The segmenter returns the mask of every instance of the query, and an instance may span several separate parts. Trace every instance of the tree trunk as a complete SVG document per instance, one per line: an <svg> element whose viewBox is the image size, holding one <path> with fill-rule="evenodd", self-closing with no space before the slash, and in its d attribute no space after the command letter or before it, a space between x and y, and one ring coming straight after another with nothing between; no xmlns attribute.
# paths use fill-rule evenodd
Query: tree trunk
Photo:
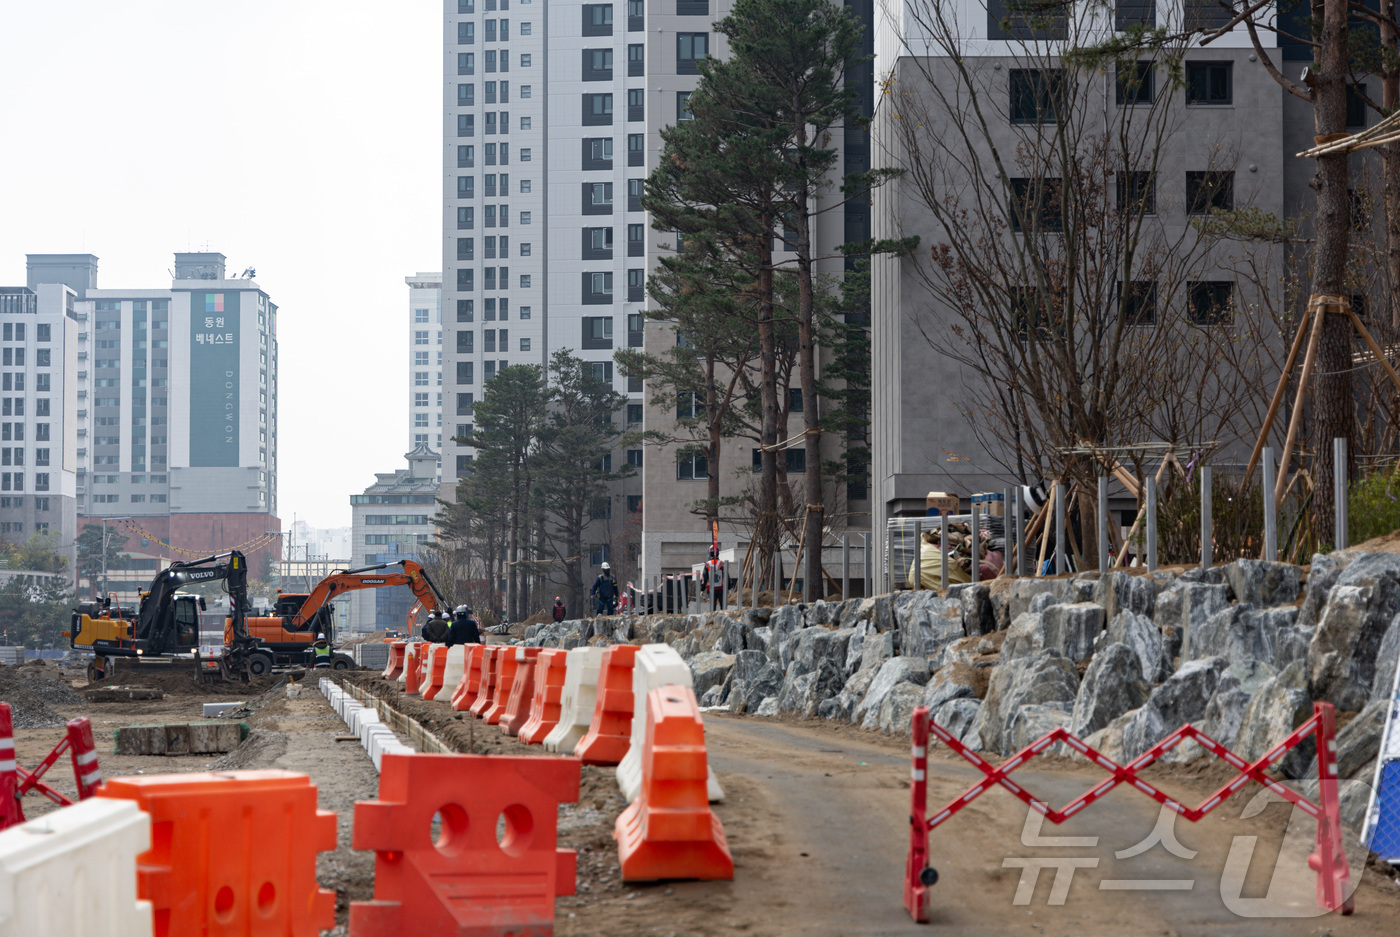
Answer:
<svg viewBox="0 0 1400 937"><path fill-rule="evenodd" d="M1319 543L1335 543L1331 493L1333 485L1332 439L1339 437L1348 439L1348 456L1352 453L1354 413L1351 360L1353 326L1345 316L1327 315L1319 345L1312 395L1311 443L1313 451L1312 473L1315 487L1312 509L1315 533ZM1312 294L1345 295L1345 276L1350 226L1347 153L1319 156L1312 185L1316 191L1316 234ZM1321 138L1345 132L1347 52L1347 8L1345 0L1313 0L1314 17L1321 13L1322 33L1318 50L1314 113L1316 134ZM1347 464L1336 468L1349 475Z"/></svg>
<svg viewBox="0 0 1400 937"><path fill-rule="evenodd" d="M761 243L757 252L760 270L758 278L759 302L758 330L760 346L761 466L757 519L755 525L759 578L754 587L755 597L760 587L771 583L776 564L776 552L779 542L777 507L777 453L771 448L776 444L778 435L777 418L778 413L776 359L777 355L775 334L771 236L775 216L770 211L762 214Z"/></svg>
<svg viewBox="0 0 1400 937"><path fill-rule="evenodd" d="M804 540L806 566L804 572L803 602L809 603L825 595L822 580L822 551L824 520L824 503L821 464L819 409L816 386L816 351L814 341L814 291L810 217L805 204L795 213L798 222L799 372L803 402L805 463L804 488L806 518ZM799 143L805 142L804 134L799 134Z"/></svg>
<svg viewBox="0 0 1400 937"><path fill-rule="evenodd" d="M1389 319L1392 330L1400 330L1400 143L1381 146L1383 197L1386 225L1386 270L1385 287L1389 295ZM1381 69L1381 101L1383 113L1392 114L1400 103L1400 64L1392 57ZM1396 15L1395 0L1383 0L1380 33L1381 45L1393 55L1397 48L1397 31L1391 23ZM1372 324L1384 321L1379 312L1372 319Z"/></svg>
<svg viewBox="0 0 1400 937"><path fill-rule="evenodd" d="M713 529L712 525L718 518L718 504L720 493L720 472L719 463L721 452L721 428L718 415L720 410L715 374L716 365L715 356L711 354L706 357L705 399L708 440L707 502L705 511L706 529Z"/></svg>

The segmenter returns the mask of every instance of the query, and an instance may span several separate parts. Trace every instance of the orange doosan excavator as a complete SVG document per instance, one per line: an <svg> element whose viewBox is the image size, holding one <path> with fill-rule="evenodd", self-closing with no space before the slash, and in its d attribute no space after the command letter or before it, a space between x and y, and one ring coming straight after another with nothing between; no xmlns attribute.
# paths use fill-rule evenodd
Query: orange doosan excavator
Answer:
<svg viewBox="0 0 1400 937"><path fill-rule="evenodd" d="M319 634L334 647L332 600L345 593L361 589L405 585L413 591L419 605L447 617L450 606L420 564L410 559L349 570L337 570L317 583L309 594L280 592L271 616L246 618L246 630L264 648L274 653L280 665L301 664ZM337 654L332 657L333 669L344 669L354 665L349 655ZM232 620L226 620L225 643L232 639Z"/></svg>

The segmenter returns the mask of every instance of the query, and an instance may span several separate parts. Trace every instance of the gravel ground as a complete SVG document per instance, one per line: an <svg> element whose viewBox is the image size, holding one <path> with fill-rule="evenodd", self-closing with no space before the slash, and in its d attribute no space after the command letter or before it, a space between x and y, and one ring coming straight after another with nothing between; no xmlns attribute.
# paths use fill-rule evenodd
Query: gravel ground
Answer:
<svg viewBox="0 0 1400 937"><path fill-rule="evenodd" d="M17 667L0 665L0 701L10 704L14 728L19 729L54 728L64 726L67 719L51 707L81 704L85 701L68 683L59 667L46 664L42 661L33 661Z"/></svg>

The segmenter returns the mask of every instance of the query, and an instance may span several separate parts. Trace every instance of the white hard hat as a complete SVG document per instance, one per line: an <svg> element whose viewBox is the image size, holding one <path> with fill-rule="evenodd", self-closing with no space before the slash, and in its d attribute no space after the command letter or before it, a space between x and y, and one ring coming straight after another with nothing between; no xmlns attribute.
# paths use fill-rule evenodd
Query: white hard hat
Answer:
<svg viewBox="0 0 1400 937"><path fill-rule="evenodd" d="M323 640L326 638L325 637L324 633L318 633L317 636L317 640Z"/></svg>
<svg viewBox="0 0 1400 937"><path fill-rule="evenodd" d="M610 570L610 565L606 561L601 564L601 568L604 570Z"/></svg>

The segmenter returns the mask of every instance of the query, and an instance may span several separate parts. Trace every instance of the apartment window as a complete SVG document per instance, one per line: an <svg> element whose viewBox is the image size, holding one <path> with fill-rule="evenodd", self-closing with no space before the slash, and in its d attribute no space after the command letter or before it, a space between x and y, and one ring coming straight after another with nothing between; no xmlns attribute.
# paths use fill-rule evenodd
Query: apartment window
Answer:
<svg viewBox="0 0 1400 937"><path fill-rule="evenodd" d="M474 53L458 53L458 75L473 75L475 72L475 58Z"/></svg>
<svg viewBox="0 0 1400 937"><path fill-rule="evenodd" d="M1122 294L1122 312L1126 324L1134 326L1145 326L1155 323L1157 299L1155 280L1136 280L1128 283Z"/></svg>
<svg viewBox="0 0 1400 937"><path fill-rule="evenodd" d="M51 366L51 350L46 348L36 349L36 359L35 363L37 367L47 367Z"/></svg>
<svg viewBox="0 0 1400 937"><path fill-rule="evenodd" d="M789 388L788 392L789 400L788 410L790 414L803 412L803 401L802 390L799 388Z"/></svg>
<svg viewBox="0 0 1400 937"><path fill-rule="evenodd" d="M1119 31L1126 31L1138 26L1150 29L1156 26L1155 12L1156 8L1156 0L1118 0L1115 4L1115 29Z"/></svg>
<svg viewBox="0 0 1400 937"><path fill-rule="evenodd" d="M414 372L414 386L428 386L428 372Z"/></svg>
<svg viewBox="0 0 1400 937"><path fill-rule="evenodd" d="M532 34L532 27L529 21L520 23L520 36L528 36Z"/></svg>
<svg viewBox="0 0 1400 937"><path fill-rule="evenodd" d="M679 391L677 395L676 420L688 420L703 416L705 412L705 408L697 393L692 391Z"/></svg>
<svg viewBox="0 0 1400 937"><path fill-rule="evenodd" d="M586 171L609 170L613 168L613 138L584 138L582 142L582 161L581 168Z"/></svg>
<svg viewBox="0 0 1400 937"><path fill-rule="evenodd" d="M801 474L805 473L805 450L800 448L790 448L784 450L785 462L784 466L785 470L788 474Z"/></svg>
<svg viewBox="0 0 1400 937"><path fill-rule="evenodd" d="M582 125L587 126L612 125L613 121L612 117L613 109L613 94L595 94L591 93L582 95Z"/></svg>
<svg viewBox="0 0 1400 937"><path fill-rule="evenodd" d="M677 0L676 5L676 15L684 15L709 16L709 0Z"/></svg>
<svg viewBox="0 0 1400 937"><path fill-rule="evenodd" d="M488 50L485 52L484 65L484 70L488 73L493 73L497 72L497 52L494 50Z"/></svg>
<svg viewBox="0 0 1400 937"><path fill-rule="evenodd" d="M474 238L457 238L457 259L462 260L471 260L474 256Z"/></svg>
<svg viewBox="0 0 1400 937"><path fill-rule="evenodd" d="M470 145L459 145L457 148L457 164L459 168L468 168L474 166L474 146Z"/></svg>
<svg viewBox="0 0 1400 937"><path fill-rule="evenodd" d="M497 116L496 112L489 111L485 113L484 130L484 135L495 135L497 132L497 126L496 124Z"/></svg>
<svg viewBox="0 0 1400 937"><path fill-rule="evenodd" d="M627 511L630 513L641 513L642 509L642 496L638 495L626 495L626 501Z"/></svg>
<svg viewBox="0 0 1400 937"><path fill-rule="evenodd" d="M640 424L643 420L643 404L628 404L626 411L626 419L629 424Z"/></svg>
<svg viewBox="0 0 1400 937"><path fill-rule="evenodd" d="M458 88L457 103L459 107L475 105L474 83L458 83Z"/></svg>
<svg viewBox="0 0 1400 937"><path fill-rule="evenodd" d="M642 211L641 197L644 187L644 180L640 179L628 179L628 200L627 211Z"/></svg>
<svg viewBox="0 0 1400 937"><path fill-rule="evenodd" d="M427 407L428 405L429 396L428 392L415 392L413 396L414 398L414 407Z"/></svg>
<svg viewBox="0 0 1400 937"><path fill-rule="evenodd" d="M475 130L474 114L459 114L457 117L457 133L459 137L470 137L474 136Z"/></svg>
<svg viewBox="0 0 1400 937"><path fill-rule="evenodd" d="M639 393L643 392L643 379L637 375L629 375L627 379L627 389L628 393Z"/></svg>
<svg viewBox="0 0 1400 937"><path fill-rule="evenodd" d="M474 351L474 330L459 330L457 333L457 349L458 353L469 354Z"/></svg>
<svg viewBox="0 0 1400 937"><path fill-rule="evenodd" d="M484 267L484 281L483 286L484 290L489 291L495 290L496 286L496 268L492 266Z"/></svg>
<svg viewBox="0 0 1400 937"><path fill-rule="evenodd" d="M677 32L677 74L688 75L699 74L698 62L707 56L708 48L708 33L703 32L697 33Z"/></svg>
<svg viewBox="0 0 1400 937"><path fill-rule="evenodd" d="M458 22L458 40L459 44L473 44L475 41L475 22Z"/></svg>
<svg viewBox="0 0 1400 937"><path fill-rule="evenodd" d="M627 256L632 257L644 256L644 224L628 224L627 229Z"/></svg>
<svg viewBox="0 0 1400 937"><path fill-rule="evenodd" d="M458 361L456 367L456 383L460 385L470 385L474 383L474 363L469 361Z"/></svg>
<svg viewBox="0 0 1400 937"><path fill-rule="evenodd" d="M1067 36L1067 17L1062 6L1050 9L1035 0L988 0L987 6L988 28L988 38L994 40L1063 39Z"/></svg>
<svg viewBox="0 0 1400 937"><path fill-rule="evenodd" d="M474 321L474 300L464 299L457 300L457 322L470 322Z"/></svg>
<svg viewBox="0 0 1400 937"><path fill-rule="evenodd" d="M583 228L583 239L582 256L584 260L597 259L611 259L613 251L613 228L596 227L596 228Z"/></svg>
<svg viewBox="0 0 1400 937"><path fill-rule="evenodd" d="M640 88L628 89L627 96L628 102L627 121L632 122L637 122L645 120L645 90Z"/></svg>
<svg viewBox="0 0 1400 937"><path fill-rule="evenodd" d="M1189 214L1209 214L1215 209L1229 211L1233 209L1233 171L1188 171L1186 175L1186 195Z"/></svg>
<svg viewBox="0 0 1400 937"><path fill-rule="evenodd" d="M457 288L462 291L469 291L474 289L474 269L468 268L462 268L457 270Z"/></svg>
<svg viewBox="0 0 1400 937"><path fill-rule="evenodd" d="M645 301L645 270L640 268L634 268L627 271L628 285L627 301L632 302Z"/></svg>
<svg viewBox="0 0 1400 937"><path fill-rule="evenodd" d="M517 315L519 319L526 320L530 319L532 315L532 311L530 306L520 306Z"/></svg>
<svg viewBox="0 0 1400 937"><path fill-rule="evenodd" d="M639 167L644 166L644 134L629 134L627 138L628 151L627 164L630 167Z"/></svg>
<svg viewBox="0 0 1400 937"><path fill-rule="evenodd" d="M676 121L682 121L693 120L693 115L689 109L689 99L692 93L691 91L681 91L676 93Z"/></svg>
<svg viewBox="0 0 1400 937"><path fill-rule="evenodd" d="M582 304L612 304L613 282L613 274L609 272L584 272L582 275L583 291Z"/></svg>
<svg viewBox="0 0 1400 937"><path fill-rule="evenodd" d="M582 213L587 215L612 214L613 183L582 183L583 202Z"/></svg>
<svg viewBox="0 0 1400 937"><path fill-rule="evenodd" d="M532 58L531 54L520 54L519 65L522 68L530 68L532 63ZM503 70L508 70L508 62L507 67L503 67Z"/></svg>
<svg viewBox="0 0 1400 937"><path fill-rule="evenodd" d="M1189 30L1208 29L1219 29L1229 24L1235 12L1228 7L1223 7L1215 0L1184 0L1184 25Z"/></svg>
<svg viewBox="0 0 1400 937"><path fill-rule="evenodd" d="M1120 211L1126 211L1148 215L1155 214L1155 174L1148 171L1122 171L1117 174L1117 205Z"/></svg>
<svg viewBox="0 0 1400 937"><path fill-rule="evenodd" d="M698 453L688 453L677 456L677 480L708 480L708 462L705 455Z"/></svg>
<svg viewBox="0 0 1400 937"><path fill-rule="evenodd" d="M493 329L483 330L484 346L484 352L492 353L496 351L496 330Z"/></svg>
<svg viewBox="0 0 1400 937"><path fill-rule="evenodd" d="M1187 104L1213 106L1232 104L1232 64L1227 62L1204 63L1198 62L1187 62L1186 68Z"/></svg>
<svg viewBox="0 0 1400 937"><path fill-rule="evenodd" d="M35 449L35 466L48 466L50 463L50 449L46 447L41 447Z"/></svg>
<svg viewBox="0 0 1400 937"><path fill-rule="evenodd" d="M1138 105L1148 105L1154 101L1154 71L1152 61L1137 61L1130 63L1123 63L1117 68L1116 102L1119 106Z"/></svg>
<svg viewBox="0 0 1400 937"><path fill-rule="evenodd" d="M1060 179L1044 178L1040 179L1012 178L1011 183L1014 202L1012 223L1013 231L1022 231L1028 228L1033 234L1050 231L1059 232L1062 226L1062 188Z"/></svg>
<svg viewBox="0 0 1400 937"><path fill-rule="evenodd" d="M484 227L488 228L492 228L496 227L496 205L486 205L484 208Z"/></svg>
<svg viewBox="0 0 1400 937"><path fill-rule="evenodd" d="M582 349L587 350L594 350L611 349L613 345L613 318L609 317L583 317Z"/></svg>
<svg viewBox="0 0 1400 937"><path fill-rule="evenodd" d="M611 361L603 362L585 362L586 372L593 380L604 383L611 384L613 373L613 365ZM605 456L609 463L608 471L610 471L610 456Z"/></svg>
<svg viewBox="0 0 1400 937"><path fill-rule="evenodd" d="M519 350L522 352L529 352L531 349L531 338L521 338L519 341Z"/></svg>
<svg viewBox="0 0 1400 937"><path fill-rule="evenodd" d="M457 210L457 225L458 229L469 230L474 228L474 207L459 207Z"/></svg>
<svg viewBox="0 0 1400 937"><path fill-rule="evenodd" d="M51 340L50 335L51 334L50 325L46 324L38 324L36 327L36 341L41 342L48 342Z"/></svg>
<svg viewBox="0 0 1400 937"><path fill-rule="evenodd" d="M456 394L456 410L457 415L470 415L473 409L474 395L472 392L460 392Z"/></svg>
<svg viewBox="0 0 1400 937"><path fill-rule="evenodd" d="M1346 90L1346 129L1351 130L1365 129L1367 122L1367 107L1365 99L1366 85L1363 83L1354 85L1348 84Z"/></svg>
<svg viewBox="0 0 1400 937"><path fill-rule="evenodd" d="M611 81L613 76L613 49L584 49L582 55L582 81Z"/></svg>
<svg viewBox="0 0 1400 937"><path fill-rule="evenodd" d="M613 32L613 6L609 4L584 4L582 9L583 15L582 32L583 36L611 36Z"/></svg>
<svg viewBox="0 0 1400 937"><path fill-rule="evenodd" d="M644 0L627 0L628 28L628 32L638 32L644 30Z"/></svg>
<svg viewBox="0 0 1400 937"><path fill-rule="evenodd" d="M1063 99L1064 77L1062 70L1012 69L1009 76L1010 86L1010 115L1013 123L1038 123L1055 122L1055 109Z"/></svg>
<svg viewBox="0 0 1400 937"><path fill-rule="evenodd" d="M1188 283L1189 311L1191 320L1195 325L1207 326L1228 324L1232 316L1232 305L1233 283L1229 281L1207 281Z"/></svg>

